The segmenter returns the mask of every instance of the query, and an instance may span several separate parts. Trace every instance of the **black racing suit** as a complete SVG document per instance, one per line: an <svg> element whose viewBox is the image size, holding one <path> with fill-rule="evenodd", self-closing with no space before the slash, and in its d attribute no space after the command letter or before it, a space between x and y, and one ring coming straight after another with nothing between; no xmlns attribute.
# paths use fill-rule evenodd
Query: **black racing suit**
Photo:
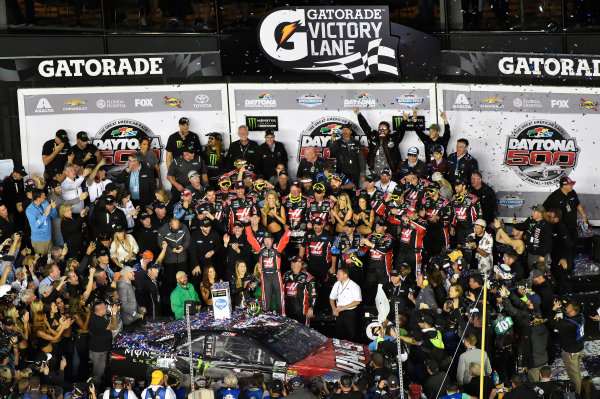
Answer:
<svg viewBox="0 0 600 399"><path fill-rule="evenodd" d="M322 219L327 227L330 225L330 211L334 208L335 202L328 198L324 198L322 202L317 202L316 198L308 198L308 204L309 220L312 224L313 220L318 217Z"/></svg>
<svg viewBox="0 0 600 399"><path fill-rule="evenodd" d="M240 198L236 196L235 198L231 198L225 201L225 210L226 218L230 234L233 230L234 224L237 221L242 221L246 216L250 216L255 215L257 211L255 205L254 197L248 196L243 197L245 198Z"/></svg>
<svg viewBox="0 0 600 399"><path fill-rule="evenodd" d="M365 300L370 303L374 300L376 293L378 284L387 284L390 280L390 275L393 265L393 237L388 233L383 234L373 233L366 237L367 240L374 244L373 248L369 246L368 252L369 266L366 274L364 288L364 297L369 298Z"/></svg>
<svg viewBox="0 0 600 399"><path fill-rule="evenodd" d="M296 250L300 247L304 237L307 223L309 219L308 204L308 197L302 195L296 198L293 198L289 195L283 198L282 203L286 210L289 225L291 232L291 239L290 239L292 247Z"/></svg>
<svg viewBox="0 0 600 399"><path fill-rule="evenodd" d="M258 243L254 236L251 226L247 225L245 229L246 236L249 243L254 250L258 252L260 256L259 261L261 272L262 302L265 310L271 311L271 300L273 295L275 295L276 312L281 313L285 315L285 308L283 292L283 283L281 273L281 267L282 253L290 239L291 232L288 228L279 242L268 248L263 244L262 246Z"/></svg>
<svg viewBox="0 0 600 399"><path fill-rule="evenodd" d="M452 219L452 209L448 200L441 196L436 200L426 194L421 203L421 210L425 211L424 218L428 221L427 233L424 242L424 250L426 254L426 258L440 254L442 248L449 248L450 243L448 227ZM436 216L440 218L436 220L431 220Z"/></svg>
<svg viewBox="0 0 600 399"><path fill-rule="evenodd" d="M304 271L294 274L291 270L286 272L283 278L283 282L285 290L285 312L286 316L295 320L303 324L309 325L310 319L307 315L308 310L312 308L313 310L317 299L317 294L315 281L312 275Z"/></svg>

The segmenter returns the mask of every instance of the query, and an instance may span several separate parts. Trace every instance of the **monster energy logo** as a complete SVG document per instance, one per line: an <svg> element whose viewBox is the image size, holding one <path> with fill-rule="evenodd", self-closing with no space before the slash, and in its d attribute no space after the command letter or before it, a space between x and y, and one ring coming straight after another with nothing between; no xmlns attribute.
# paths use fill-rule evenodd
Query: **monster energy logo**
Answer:
<svg viewBox="0 0 600 399"><path fill-rule="evenodd" d="M262 116L258 117L246 116L246 125L250 131L263 131L269 129L278 130L278 117L274 116Z"/></svg>
<svg viewBox="0 0 600 399"><path fill-rule="evenodd" d="M423 116L417 116L417 120L414 122L410 118L407 120L406 129L410 131L415 130L415 126L419 126L423 130L425 130L425 117ZM400 126L404 118L401 116L393 116L392 119L392 129L395 130Z"/></svg>
<svg viewBox="0 0 600 399"><path fill-rule="evenodd" d="M248 117L247 120L247 125L250 130L252 130L256 129L258 125L257 118L255 117Z"/></svg>
<svg viewBox="0 0 600 399"><path fill-rule="evenodd" d="M211 165L215 165L217 162L217 154L215 153L211 153L209 156L209 162Z"/></svg>
<svg viewBox="0 0 600 399"><path fill-rule="evenodd" d="M400 125L403 119L403 117L401 116L393 116L392 121L392 125L394 130L396 130Z"/></svg>
<svg viewBox="0 0 600 399"><path fill-rule="evenodd" d="M179 140L177 140L176 143L177 148L181 148L183 144L183 141Z"/></svg>

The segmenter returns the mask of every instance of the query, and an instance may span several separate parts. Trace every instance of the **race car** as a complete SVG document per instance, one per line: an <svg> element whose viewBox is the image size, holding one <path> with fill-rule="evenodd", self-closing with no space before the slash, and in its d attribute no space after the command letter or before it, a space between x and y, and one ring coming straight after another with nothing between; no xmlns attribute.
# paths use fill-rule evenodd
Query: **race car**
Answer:
<svg viewBox="0 0 600 399"><path fill-rule="evenodd" d="M298 375L307 381L313 377L327 374L354 374L363 371L367 365L369 352L367 346L347 341L328 338L316 331L291 319L272 313L264 313L254 316L237 309L228 320L215 320L211 312L190 316L193 375L201 375L214 379L219 379L229 372L234 372L239 376L249 376L258 371L262 372L266 377L284 380ZM108 371L109 375L127 377L134 386L143 387L147 384L149 374L155 369L176 370L177 374L190 374L189 343L185 318L164 323L147 323L131 332L122 333L114 344Z"/></svg>

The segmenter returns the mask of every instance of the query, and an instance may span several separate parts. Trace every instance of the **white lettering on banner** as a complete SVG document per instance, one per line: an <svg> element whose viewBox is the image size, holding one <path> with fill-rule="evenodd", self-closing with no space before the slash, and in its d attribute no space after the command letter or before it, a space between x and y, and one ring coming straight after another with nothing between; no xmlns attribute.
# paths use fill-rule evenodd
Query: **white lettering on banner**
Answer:
<svg viewBox="0 0 600 399"><path fill-rule="evenodd" d="M41 61L38 65L38 71L41 76L46 78L59 77L82 77L84 71L87 76L112 76L135 75L159 75L163 73L162 65L164 57L153 57L145 58L137 57L133 59L133 67L129 58L114 58L86 59L47 60Z"/></svg>
<svg viewBox="0 0 600 399"><path fill-rule="evenodd" d="M333 339L335 367L339 369L345 370L353 373L357 373L363 370L367 366L364 362L365 358L364 353L364 349L361 345L346 341L341 341L338 339Z"/></svg>
<svg viewBox="0 0 600 399"><path fill-rule="evenodd" d="M572 57L566 58L555 58L529 57L502 57L498 62L498 68L499 72L505 75L537 75L560 76L575 76L596 77L600 76L600 59L595 59L589 60L581 58L580 59ZM590 67L590 60L592 65Z"/></svg>

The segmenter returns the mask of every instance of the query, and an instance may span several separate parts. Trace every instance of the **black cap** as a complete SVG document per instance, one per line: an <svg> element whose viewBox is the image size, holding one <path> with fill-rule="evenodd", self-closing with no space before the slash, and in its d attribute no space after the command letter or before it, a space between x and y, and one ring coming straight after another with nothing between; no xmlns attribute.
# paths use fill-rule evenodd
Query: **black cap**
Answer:
<svg viewBox="0 0 600 399"><path fill-rule="evenodd" d="M271 391L274 393L282 393L283 391L283 383L281 380L277 379L273 379L271 387Z"/></svg>
<svg viewBox="0 0 600 399"><path fill-rule="evenodd" d="M288 385L291 389L302 387L304 384L302 378L299 376L295 376L289 381Z"/></svg>
<svg viewBox="0 0 600 399"><path fill-rule="evenodd" d="M106 248L102 247L100 247L95 251L96 257L106 256L110 255L109 254Z"/></svg>
<svg viewBox="0 0 600 399"><path fill-rule="evenodd" d="M87 133L85 131L81 131L77 133L76 138L82 141L86 141L85 142L89 141L89 139Z"/></svg>
<svg viewBox="0 0 600 399"><path fill-rule="evenodd" d="M56 133L56 137L57 137L64 143L69 143L68 135L66 131L63 129L59 129Z"/></svg>
<svg viewBox="0 0 600 399"><path fill-rule="evenodd" d="M402 269L412 269L412 267L409 263L405 262L401 262L403 263L400 263L399 268Z"/></svg>
<svg viewBox="0 0 600 399"><path fill-rule="evenodd" d="M186 117L181 117L179 120L179 125L189 124L190 123L188 118Z"/></svg>
<svg viewBox="0 0 600 399"><path fill-rule="evenodd" d="M125 381L125 378L121 376L114 376L113 379L113 384L116 385L123 385Z"/></svg>
<svg viewBox="0 0 600 399"><path fill-rule="evenodd" d="M221 133L213 132L206 134L207 137L213 137L218 140L223 140Z"/></svg>
<svg viewBox="0 0 600 399"><path fill-rule="evenodd" d="M348 220L345 222L345 226L352 227L356 227L356 225L354 221L352 220Z"/></svg>
<svg viewBox="0 0 600 399"><path fill-rule="evenodd" d="M116 225L118 226L115 226L114 231L117 232L126 232L126 227L120 225Z"/></svg>
<svg viewBox="0 0 600 399"><path fill-rule="evenodd" d="M235 189L245 189L245 185L244 184L242 181L237 181L235 184Z"/></svg>
<svg viewBox="0 0 600 399"><path fill-rule="evenodd" d="M201 227L211 227L212 225L212 223L210 219L206 218L202 220L200 224Z"/></svg>
<svg viewBox="0 0 600 399"><path fill-rule="evenodd" d="M24 167L25 166L19 165L15 165L13 169L13 173L17 173L22 177L27 175L27 173Z"/></svg>
<svg viewBox="0 0 600 399"><path fill-rule="evenodd" d="M85 382L76 382L73 389L73 394L79 397L81 397L86 396L86 395L88 391L88 384Z"/></svg>
<svg viewBox="0 0 600 399"><path fill-rule="evenodd" d="M387 223L385 219L379 219L376 224L384 227L387 227Z"/></svg>
<svg viewBox="0 0 600 399"><path fill-rule="evenodd" d="M392 374L387 377L386 382L388 387L395 388L399 386L399 384L398 377L394 374Z"/></svg>
<svg viewBox="0 0 600 399"><path fill-rule="evenodd" d="M440 188L440 186L438 182L432 181L427 185L426 189L435 189L439 190Z"/></svg>
<svg viewBox="0 0 600 399"><path fill-rule="evenodd" d="M152 202L153 208L154 209L163 209L167 206L161 201L156 200Z"/></svg>
<svg viewBox="0 0 600 399"><path fill-rule="evenodd" d="M111 195L107 195L105 198L105 204L107 205L111 205L115 203L116 201L115 197Z"/></svg>
<svg viewBox="0 0 600 399"><path fill-rule="evenodd" d="M150 217L150 214L147 212L144 211L142 212L138 215L138 220L143 220Z"/></svg>
<svg viewBox="0 0 600 399"><path fill-rule="evenodd" d="M340 379L340 385L343 387L348 388L352 386L353 380L351 376L349 375L343 375Z"/></svg>
<svg viewBox="0 0 600 399"><path fill-rule="evenodd" d="M25 184L25 192L31 192L37 187L34 184Z"/></svg>
<svg viewBox="0 0 600 399"><path fill-rule="evenodd" d="M421 313L421 314L418 321L420 323L424 323L430 325L431 327L434 323L433 317L426 313Z"/></svg>
<svg viewBox="0 0 600 399"><path fill-rule="evenodd" d="M188 145L184 147L183 152L187 152L193 154L195 154L196 151L194 146L192 145Z"/></svg>
<svg viewBox="0 0 600 399"><path fill-rule="evenodd" d="M432 149L432 152L437 152L443 154L444 154L444 150L443 146L438 144L439 145L434 145Z"/></svg>
<svg viewBox="0 0 600 399"><path fill-rule="evenodd" d="M103 232L98 234L98 238L101 242L102 241L110 240L111 236L109 233Z"/></svg>
<svg viewBox="0 0 600 399"><path fill-rule="evenodd" d="M391 170L387 168L385 168L381 170L381 175L385 175L383 174L390 176L392 175Z"/></svg>
<svg viewBox="0 0 600 399"><path fill-rule="evenodd" d="M351 130L352 130L352 126L351 125L346 123L347 124L342 124L341 127L341 129L347 128Z"/></svg>
<svg viewBox="0 0 600 399"><path fill-rule="evenodd" d="M116 184L111 182L112 183L108 183L105 187L105 190L103 191L108 192L118 190L118 188Z"/></svg>
<svg viewBox="0 0 600 399"><path fill-rule="evenodd" d="M288 176L288 174L287 170L283 169L285 170L281 170L279 173L279 175L284 175Z"/></svg>
<svg viewBox="0 0 600 399"><path fill-rule="evenodd" d="M61 183L54 179L52 179L47 182L46 187L49 187L47 188L51 189L55 188L61 185Z"/></svg>
<svg viewBox="0 0 600 399"><path fill-rule="evenodd" d="M379 176L375 174L370 174L366 177L366 181L371 182L377 182L379 180Z"/></svg>
<svg viewBox="0 0 600 399"><path fill-rule="evenodd" d="M271 239L273 238L273 234L270 232L268 231L263 234L263 238L271 238Z"/></svg>
<svg viewBox="0 0 600 399"><path fill-rule="evenodd" d="M234 227L242 227L245 225L240 221L238 220L234 222Z"/></svg>
<svg viewBox="0 0 600 399"><path fill-rule="evenodd" d="M147 264L147 269L155 268L161 270L162 268L162 266L160 264L156 263L152 263L148 265Z"/></svg>
<svg viewBox="0 0 600 399"><path fill-rule="evenodd" d="M460 178L456 179L454 184L455 186L458 185L467 185L467 181L463 178Z"/></svg>
<svg viewBox="0 0 600 399"><path fill-rule="evenodd" d="M396 277L401 275L401 274L400 270L399 270L395 268L393 268L390 272L390 276L392 276Z"/></svg>
<svg viewBox="0 0 600 399"><path fill-rule="evenodd" d="M303 262L302 258L299 256L294 256L290 258L290 263L299 262Z"/></svg>
<svg viewBox="0 0 600 399"><path fill-rule="evenodd" d="M275 135L275 131L273 129L269 128L265 130L265 136L273 136Z"/></svg>

